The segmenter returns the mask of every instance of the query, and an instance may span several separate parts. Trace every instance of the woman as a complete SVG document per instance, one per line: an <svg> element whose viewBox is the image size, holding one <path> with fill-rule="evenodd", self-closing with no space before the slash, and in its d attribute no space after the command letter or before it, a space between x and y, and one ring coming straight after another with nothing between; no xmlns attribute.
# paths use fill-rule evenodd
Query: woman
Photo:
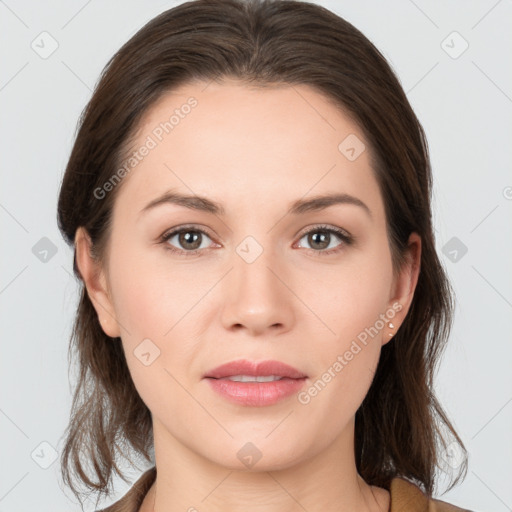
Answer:
<svg viewBox="0 0 512 512"><path fill-rule="evenodd" d="M457 482L468 467L465 448L432 391L434 370L449 333L453 307L452 291L435 250L430 202L432 178L425 135L393 71L376 48L353 26L321 6L293 1L196 0L170 9L149 22L118 51L108 64L84 113L63 180L58 207L58 223L64 237L75 249L74 270L83 285L71 343L80 369L62 462L64 480L80 499L76 482L105 495L115 472L124 478L117 457L143 456L152 465L123 498L105 510L155 512L180 510L335 511L463 510L433 497L436 468L458 470Z"/></svg>

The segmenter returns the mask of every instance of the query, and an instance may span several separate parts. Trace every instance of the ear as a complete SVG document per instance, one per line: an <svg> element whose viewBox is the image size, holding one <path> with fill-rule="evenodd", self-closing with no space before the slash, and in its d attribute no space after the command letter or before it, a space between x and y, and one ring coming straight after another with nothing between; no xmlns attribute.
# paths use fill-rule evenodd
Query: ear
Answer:
<svg viewBox="0 0 512 512"><path fill-rule="evenodd" d="M417 233L413 232L410 236L408 242L408 247L404 263L399 273L393 280L388 308L393 310L397 313L391 321L393 328L386 325L386 330L381 343L385 344L392 339L403 322L411 305L418 280L421 264L421 238Z"/></svg>
<svg viewBox="0 0 512 512"><path fill-rule="evenodd" d="M103 268L97 260L92 256L91 249L92 244L89 236L85 228L79 227L76 232L75 237L75 241L76 263L87 291L89 297L97 313L99 322L105 334L113 338L120 336L120 330L116 318L111 295L108 288L106 274Z"/></svg>

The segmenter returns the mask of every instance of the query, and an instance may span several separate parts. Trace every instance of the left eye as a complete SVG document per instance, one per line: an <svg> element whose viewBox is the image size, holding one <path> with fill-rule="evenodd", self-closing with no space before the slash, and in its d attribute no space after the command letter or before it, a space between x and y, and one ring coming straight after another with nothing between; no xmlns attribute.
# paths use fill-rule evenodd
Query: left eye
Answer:
<svg viewBox="0 0 512 512"><path fill-rule="evenodd" d="M321 255L327 255L341 250L343 245L350 245L353 241L351 236L340 229L323 226L316 227L303 234L300 240L307 239L307 243L313 246L313 251ZM332 247L330 243L334 241L332 234L342 242Z"/></svg>

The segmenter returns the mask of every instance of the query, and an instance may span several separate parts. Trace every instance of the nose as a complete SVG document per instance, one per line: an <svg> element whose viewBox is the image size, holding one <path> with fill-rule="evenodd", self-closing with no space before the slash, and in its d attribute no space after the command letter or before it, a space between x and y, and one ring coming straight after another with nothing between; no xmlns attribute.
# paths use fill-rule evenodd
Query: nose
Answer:
<svg viewBox="0 0 512 512"><path fill-rule="evenodd" d="M284 269L284 265L279 262L270 250L265 250L253 261L240 257L238 253L233 255L233 267L224 280L222 290L223 294L222 321L224 328L231 331L246 331L247 335L255 336L276 335L290 330L295 320L295 310L298 302L290 288L294 286L288 282L291 278Z"/></svg>

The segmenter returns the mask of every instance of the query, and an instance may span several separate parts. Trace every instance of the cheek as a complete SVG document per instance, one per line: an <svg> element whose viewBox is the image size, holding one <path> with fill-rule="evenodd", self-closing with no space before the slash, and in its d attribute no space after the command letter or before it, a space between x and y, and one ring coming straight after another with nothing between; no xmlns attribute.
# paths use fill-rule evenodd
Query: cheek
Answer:
<svg viewBox="0 0 512 512"><path fill-rule="evenodd" d="M391 279L391 261L376 245L375 250L361 251L346 259L346 265L327 267L322 274L317 274L314 283L310 277L303 289L306 295L310 291L311 309L320 312L321 320L330 328L323 330L322 336L317 336L316 346L322 349L316 351L315 357L322 361L319 374L315 376L318 382L315 388L327 390L321 392L325 407L334 408L340 415L340 421L348 411L356 412L371 384L378 362L386 325L386 308L388 304Z"/></svg>
<svg viewBox="0 0 512 512"><path fill-rule="evenodd" d="M198 301L208 288L195 281L182 270L173 269L170 265L165 266L152 264L148 251L127 250L120 245L116 255L113 251L110 277L113 291L114 307L116 317L121 326L121 336L128 364L134 375L134 380L152 378L152 373L145 370L144 362L155 360L148 366L159 369L163 372L185 367L194 344L186 341L194 338L190 336L195 317L192 308Z"/></svg>
<svg viewBox="0 0 512 512"><path fill-rule="evenodd" d="M126 339L131 339L130 343L137 343L146 338L161 339L186 311L185 306L187 302L184 296L187 292L186 279L170 266L164 267L155 264L150 255L160 249L153 246L150 250L135 246L131 247L119 243L112 252L111 263L111 278L114 307L118 321L125 327L120 329Z"/></svg>
<svg viewBox="0 0 512 512"><path fill-rule="evenodd" d="M122 336L132 339L135 344L139 338L161 336L170 326L164 326L165 312L169 310L168 297L162 296L165 289L162 284L156 280L150 269L131 267L131 271L123 272L123 268L118 268L116 277L113 281L114 291L114 307L118 320L125 329L121 328ZM171 315L168 315L168 322L171 322Z"/></svg>
<svg viewBox="0 0 512 512"><path fill-rule="evenodd" d="M188 300L181 295L184 290L179 288L179 283L184 281L172 276L162 276L159 269L151 265L147 265L140 259L133 256L129 258L121 258L111 275L116 315L122 325L121 332L122 343L127 363L135 388L143 401L151 411L174 410L178 407L182 409L187 406L186 396L178 383L184 380L183 372L189 367L190 347L184 334L186 321L179 322L190 308Z"/></svg>
<svg viewBox="0 0 512 512"><path fill-rule="evenodd" d="M340 345L356 336L366 328L375 324L380 314L384 313L388 304L391 284L391 269L390 262L385 255L375 255L370 251L366 253L360 252L352 255L338 265L332 265L307 272L297 283L302 283L298 293L321 321L328 329L321 329L326 331L329 338L339 339Z"/></svg>

